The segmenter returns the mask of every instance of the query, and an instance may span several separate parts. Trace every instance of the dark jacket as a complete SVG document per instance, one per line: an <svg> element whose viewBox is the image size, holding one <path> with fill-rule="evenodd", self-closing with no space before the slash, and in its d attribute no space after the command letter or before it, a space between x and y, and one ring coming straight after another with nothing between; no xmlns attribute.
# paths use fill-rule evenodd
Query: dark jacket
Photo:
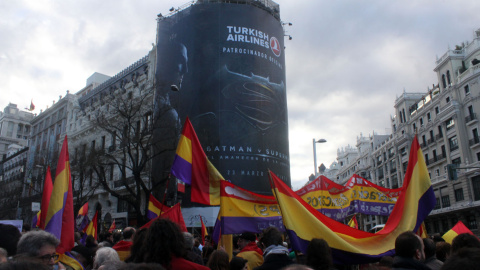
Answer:
<svg viewBox="0 0 480 270"><path fill-rule="evenodd" d="M289 258L288 255L284 254L269 254L265 257L264 262L261 266L254 268L254 270L277 270L282 268L293 263L292 259Z"/></svg>
<svg viewBox="0 0 480 270"><path fill-rule="evenodd" d="M406 270L410 269L421 270L431 270L431 269L421 262L412 258L401 257L399 256L395 256L393 261L392 268L394 270Z"/></svg>

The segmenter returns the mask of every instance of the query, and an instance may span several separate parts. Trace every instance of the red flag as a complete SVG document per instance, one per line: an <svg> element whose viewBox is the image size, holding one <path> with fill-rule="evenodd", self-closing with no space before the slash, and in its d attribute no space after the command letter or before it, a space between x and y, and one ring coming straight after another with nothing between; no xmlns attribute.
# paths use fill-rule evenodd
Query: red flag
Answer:
<svg viewBox="0 0 480 270"><path fill-rule="evenodd" d="M446 241L446 242L451 244L453 239L460 234L465 233L469 233L467 234L475 235L460 221L458 221L456 225L450 230L441 237Z"/></svg>
<svg viewBox="0 0 480 270"><path fill-rule="evenodd" d="M51 175L50 168L48 165L47 169L44 184L42 196L40 218L38 222L38 227L41 229L45 229L45 222L48 210L50 200L52 191L53 189L53 185Z"/></svg>
<svg viewBox="0 0 480 270"><path fill-rule="evenodd" d="M60 243L56 250L59 253L64 253L70 250L74 247L74 228L75 226L74 221L75 219L73 207L73 198L71 177L69 160L67 136L65 136L58 162L55 180L50 201L45 223L45 230L55 235L60 241Z"/></svg>
<svg viewBox="0 0 480 270"><path fill-rule="evenodd" d="M154 221L160 218L167 218L174 222L180 227L181 231L186 232L187 232L187 229L181 212L180 203L178 203L172 207L162 214L154 219L151 220L140 228L149 228Z"/></svg>
<svg viewBox="0 0 480 270"><path fill-rule="evenodd" d="M115 219L114 219L108 231L110 233L112 233L116 228Z"/></svg>
<svg viewBox="0 0 480 270"><path fill-rule="evenodd" d="M88 213L88 202L86 202L79 210L77 215L77 219L80 216L86 216Z"/></svg>
<svg viewBox="0 0 480 270"><path fill-rule="evenodd" d="M205 243L205 236L209 235L208 234L207 230L204 224L202 217L200 215L201 226L201 230L202 244L204 247Z"/></svg>

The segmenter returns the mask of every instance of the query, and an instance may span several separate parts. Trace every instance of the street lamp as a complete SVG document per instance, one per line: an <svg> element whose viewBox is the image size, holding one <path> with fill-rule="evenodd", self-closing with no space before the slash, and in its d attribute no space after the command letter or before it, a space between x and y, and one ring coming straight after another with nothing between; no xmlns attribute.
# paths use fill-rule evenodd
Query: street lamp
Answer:
<svg viewBox="0 0 480 270"><path fill-rule="evenodd" d="M316 178L317 174L317 167L316 150L316 143L323 143L328 142L324 139L321 139L317 140L313 139L313 146L314 162L314 174Z"/></svg>

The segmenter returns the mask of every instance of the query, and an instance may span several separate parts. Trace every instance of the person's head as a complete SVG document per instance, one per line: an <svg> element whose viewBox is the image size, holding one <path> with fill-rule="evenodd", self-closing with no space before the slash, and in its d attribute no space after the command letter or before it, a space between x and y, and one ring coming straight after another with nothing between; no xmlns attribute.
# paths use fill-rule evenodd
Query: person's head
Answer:
<svg viewBox="0 0 480 270"><path fill-rule="evenodd" d="M451 244L450 244L446 242L437 242L436 245L436 255L437 259L443 262L445 262L449 257L451 253Z"/></svg>
<svg viewBox="0 0 480 270"><path fill-rule="evenodd" d="M194 239L192 234L188 232L182 232L185 243L185 247L187 250L191 250L193 248L194 244Z"/></svg>
<svg viewBox="0 0 480 270"><path fill-rule="evenodd" d="M466 269L471 270L480 270L480 248L472 248L468 247L459 249L456 253L452 253L452 255L449 259L445 261L441 269L444 270L462 270Z"/></svg>
<svg viewBox="0 0 480 270"><path fill-rule="evenodd" d="M8 258L8 254L6 250L5 249L0 247L0 264L3 263L7 262Z"/></svg>
<svg viewBox="0 0 480 270"><path fill-rule="evenodd" d="M134 235L133 237L133 241L132 245L130 249L130 257L125 260L127 262L141 262L143 259L143 254L142 250L145 237L147 233L147 228L142 228L138 230L137 230Z"/></svg>
<svg viewBox="0 0 480 270"><path fill-rule="evenodd" d="M315 269L330 269L333 265L333 261L330 248L328 244L324 239L320 239L314 238L310 242L307 248L306 259L306 264L311 267Z"/></svg>
<svg viewBox="0 0 480 270"><path fill-rule="evenodd" d="M157 263L161 264L165 267L169 267L172 255L181 258L185 251L185 244L183 240L183 236L177 224L167 219L162 218L154 221L148 229L143 248L144 252L144 262L151 263Z"/></svg>
<svg viewBox="0 0 480 270"><path fill-rule="evenodd" d="M86 247L91 248L96 248L98 245L97 241L94 236L90 235L89 234L86 238L85 245Z"/></svg>
<svg viewBox="0 0 480 270"><path fill-rule="evenodd" d="M309 267L305 265L297 264L291 264L287 266L286 266L280 269L283 270L314 270L314 269Z"/></svg>
<svg viewBox="0 0 480 270"><path fill-rule="evenodd" d="M17 254L22 254L28 257L39 258L44 264L52 266L55 264L56 259L58 259L58 255L56 253L56 248L59 244L59 240L52 234L48 232L39 230L41 231L31 231L26 233L22 235L17 245Z"/></svg>
<svg viewBox="0 0 480 270"><path fill-rule="evenodd" d="M452 247L451 245L452 254L456 252L460 249L466 247L471 247L480 248L480 240L475 236L467 233L463 233L458 235L452 240Z"/></svg>
<svg viewBox="0 0 480 270"><path fill-rule="evenodd" d="M122 269L127 264L119 260L110 260L108 261L104 261L102 265L98 267L98 270L115 270ZM130 269L129 267L128 269Z"/></svg>
<svg viewBox="0 0 480 270"><path fill-rule="evenodd" d="M74 247L73 247L71 251L70 252L84 267L91 266L93 262L93 255L92 250L82 245L78 245Z"/></svg>
<svg viewBox="0 0 480 270"><path fill-rule="evenodd" d="M107 247L102 247L97 250L94 259L93 265L93 269L99 269L99 267L103 265L107 262L115 261L120 263L120 259L118 254L113 248Z"/></svg>
<svg viewBox="0 0 480 270"><path fill-rule="evenodd" d="M404 257L409 258L413 258L416 260L423 261L425 258L423 243L422 239L414 233L410 231L407 231L402 233L396 238L395 243L395 250L396 256Z"/></svg>
<svg viewBox="0 0 480 270"><path fill-rule="evenodd" d="M135 232L135 229L132 227L126 227L123 231L123 237L125 241L131 241L133 236Z"/></svg>
<svg viewBox="0 0 480 270"><path fill-rule="evenodd" d="M244 232L239 236L237 241L238 249L242 249L246 246L251 242L255 242L256 238L255 234L250 232Z"/></svg>
<svg viewBox="0 0 480 270"><path fill-rule="evenodd" d="M272 245L282 245L283 243L282 233L275 227L269 227L265 229L264 229L260 242L261 242L264 248L266 248Z"/></svg>
<svg viewBox="0 0 480 270"><path fill-rule="evenodd" d="M427 259L431 257L436 257L436 245L434 241L432 239L428 238L422 238L424 246L425 259Z"/></svg>
<svg viewBox="0 0 480 270"><path fill-rule="evenodd" d="M12 256L16 254L17 252L17 244L21 236L21 234L19 230L14 226L9 224L0 224L0 247L4 248L7 252L8 256Z"/></svg>
<svg viewBox="0 0 480 270"><path fill-rule="evenodd" d="M0 263L0 270L29 270L33 269L38 270L50 270L51 268L40 261L35 259L29 258L24 258L26 257L19 259L8 260L10 261L4 263Z"/></svg>
<svg viewBox="0 0 480 270"><path fill-rule="evenodd" d="M221 250L215 250L211 255L208 261L206 266L208 267L212 270L228 270L229 268L229 257L227 253L225 251Z"/></svg>
<svg viewBox="0 0 480 270"><path fill-rule="evenodd" d="M236 257L233 257L229 264L230 268L230 270L248 270L248 263L247 265L248 260L244 259L245 258L234 256Z"/></svg>

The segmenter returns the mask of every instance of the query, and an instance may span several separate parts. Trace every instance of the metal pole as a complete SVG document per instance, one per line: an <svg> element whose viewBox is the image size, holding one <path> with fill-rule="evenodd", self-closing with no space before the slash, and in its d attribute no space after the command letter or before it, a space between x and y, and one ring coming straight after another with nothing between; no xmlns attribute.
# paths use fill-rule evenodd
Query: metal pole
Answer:
<svg viewBox="0 0 480 270"><path fill-rule="evenodd" d="M313 139L313 146L314 162L314 175L316 178L317 174L317 166L316 151L316 141L317 140Z"/></svg>

